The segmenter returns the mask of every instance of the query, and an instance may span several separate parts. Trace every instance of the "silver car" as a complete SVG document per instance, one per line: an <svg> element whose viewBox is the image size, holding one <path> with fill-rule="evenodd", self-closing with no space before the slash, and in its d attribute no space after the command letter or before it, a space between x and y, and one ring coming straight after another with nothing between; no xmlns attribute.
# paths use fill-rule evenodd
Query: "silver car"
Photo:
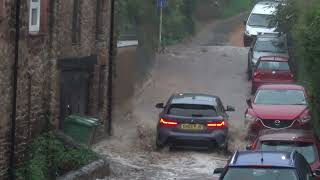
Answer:
<svg viewBox="0 0 320 180"><path fill-rule="evenodd" d="M284 57L289 58L289 54L287 44L287 39L285 34L282 34L278 33L276 34L266 34L257 36L257 37L253 42L250 47L250 49L248 55L248 65L247 69L248 75L248 80L251 80L253 67L255 66L259 58L263 56L280 56Z"/></svg>

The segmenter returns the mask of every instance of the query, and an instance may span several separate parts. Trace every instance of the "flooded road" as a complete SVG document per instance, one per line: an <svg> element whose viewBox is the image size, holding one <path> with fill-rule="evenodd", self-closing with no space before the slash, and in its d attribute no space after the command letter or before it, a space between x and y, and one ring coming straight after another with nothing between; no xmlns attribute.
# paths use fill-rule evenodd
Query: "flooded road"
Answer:
<svg viewBox="0 0 320 180"><path fill-rule="evenodd" d="M243 149L246 144L244 140L245 131L243 125L243 116L246 106L246 99L249 94L249 84L246 80L246 75L247 49L242 47L236 46L233 41L239 44L237 40L240 35L231 34L235 32L242 33L239 29L241 21L241 16L225 20L235 25L230 26L230 23L221 22L210 25L190 42L170 47L166 50L165 54L158 55L155 65L151 71L150 76L143 85L136 87L133 97L124 103L115 107L113 136L95 145L95 151L106 156L110 159L112 175L105 180L114 180L118 179L125 180L144 180L179 179L183 180L200 179L204 180L209 179L218 179L212 174L215 167L224 167L228 158L221 154L215 152L182 150L174 150L172 151L167 148L159 152L155 151L155 136L159 110L154 107L155 103L165 102L172 93L183 92L189 92L206 93L219 96L223 101L225 106L230 105L236 107L236 112L230 114L230 137L229 145L231 152L239 149ZM210 39L215 32L220 33L224 32L227 34L222 38ZM208 38L205 40L206 32ZM219 46L212 46L219 43ZM220 41L216 43L213 41Z"/></svg>

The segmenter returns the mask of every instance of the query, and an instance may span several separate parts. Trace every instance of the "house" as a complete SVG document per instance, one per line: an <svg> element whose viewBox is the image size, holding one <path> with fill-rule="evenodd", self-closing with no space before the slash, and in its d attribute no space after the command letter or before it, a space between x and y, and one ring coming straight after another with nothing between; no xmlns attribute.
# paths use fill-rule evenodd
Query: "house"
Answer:
<svg viewBox="0 0 320 180"><path fill-rule="evenodd" d="M30 140L48 126L59 129L63 129L63 119L70 113L99 117L100 121L105 122L107 115L107 88L108 56L110 21L110 0L21 0L19 55L17 91L16 143L15 147L17 156L16 161L22 162L26 146ZM1 94L0 109L0 179L5 179L8 172L11 140L10 140L13 87L13 67L15 56L15 14L16 0L0 0L0 90Z"/></svg>

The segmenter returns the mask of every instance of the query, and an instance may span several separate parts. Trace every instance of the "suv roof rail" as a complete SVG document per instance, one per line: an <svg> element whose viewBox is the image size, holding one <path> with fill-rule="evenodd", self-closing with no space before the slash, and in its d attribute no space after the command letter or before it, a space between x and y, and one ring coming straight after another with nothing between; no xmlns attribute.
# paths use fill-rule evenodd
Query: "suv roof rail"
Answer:
<svg viewBox="0 0 320 180"><path fill-rule="evenodd" d="M294 159L297 153L297 151L295 150L293 150L290 155L291 163L292 164L294 164Z"/></svg>
<svg viewBox="0 0 320 180"><path fill-rule="evenodd" d="M239 154L239 151L236 151L233 156L230 162L230 164L234 164Z"/></svg>
<svg viewBox="0 0 320 180"><path fill-rule="evenodd" d="M257 36L261 36L266 37L270 36L271 37L277 37L286 36L286 33L282 32L274 32L268 33L258 32Z"/></svg>

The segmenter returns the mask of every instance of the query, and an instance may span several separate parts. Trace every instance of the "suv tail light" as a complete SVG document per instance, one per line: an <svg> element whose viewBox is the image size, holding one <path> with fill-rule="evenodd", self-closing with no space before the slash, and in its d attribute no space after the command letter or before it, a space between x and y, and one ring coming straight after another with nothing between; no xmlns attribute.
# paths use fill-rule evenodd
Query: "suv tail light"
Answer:
<svg viewBox="0 0 320 180"><path fill-rule="evenodd" d="M259 72L254 72L253 76L255 77L253 78L260 78L261 77L261 73Z"/></svg>
<svg viewBox="0 0 320 180"><path fill-rule="evenodd" d="M208 128L221 128L225 127L225 121L223 120L219 120L221 121L212 122L208 122L207 125Z"/></svg>
<svg viewBox="0 0 320 180"><path fill-rule="evenodd" d="M169 126L175 126L179 123L175 121L162 118L161 117L159 123L160 125Z"/></svg>

